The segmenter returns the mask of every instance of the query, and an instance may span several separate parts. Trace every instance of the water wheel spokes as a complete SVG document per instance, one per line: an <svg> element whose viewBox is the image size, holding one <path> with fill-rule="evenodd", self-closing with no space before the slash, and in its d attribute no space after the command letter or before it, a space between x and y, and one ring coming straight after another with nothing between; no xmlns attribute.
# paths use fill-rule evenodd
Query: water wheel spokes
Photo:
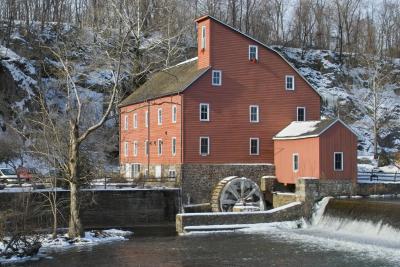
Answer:
<svg viewBox="0 0 400 267"><path fill-rule="evenodd" d="M227 212L235 210L264 210L265 207L262 194L257 184L253 181L247 178L243 177L231 176L232 177L227 177L221 180L214 189L212 195L211 203L213 212Z"/></svg>

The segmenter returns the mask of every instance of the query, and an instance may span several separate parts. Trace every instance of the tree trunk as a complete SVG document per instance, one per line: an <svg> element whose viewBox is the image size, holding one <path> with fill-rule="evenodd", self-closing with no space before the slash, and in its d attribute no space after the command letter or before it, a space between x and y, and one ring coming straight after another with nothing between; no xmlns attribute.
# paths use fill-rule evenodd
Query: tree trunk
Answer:
<svg viewBox="0 0 400 267"><path fill-rule="evenodd" d="M78 127L75 122L71 121L70 124L70 131L69 158L69 175L70 197L70 214L69 227L68 234L70 238L83 237L84 233L80 218L79 208L78 191L79 184L78 177L78 169L79 145L78 139L79 135Z"/></svg>

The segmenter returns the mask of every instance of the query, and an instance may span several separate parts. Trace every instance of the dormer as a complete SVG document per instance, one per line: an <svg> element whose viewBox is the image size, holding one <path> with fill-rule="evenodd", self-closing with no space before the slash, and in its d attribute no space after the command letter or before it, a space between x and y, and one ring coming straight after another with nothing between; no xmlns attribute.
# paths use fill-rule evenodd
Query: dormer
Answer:
<svg viewBox="0 0 400 267"><path fill-rule="evenodd" d="M212 20L209 16L205 16L196 20L197 26L197 36L198 58L198 69L207 67L211 65L211 52L210 48L211 40L211 28Z"/></svg>

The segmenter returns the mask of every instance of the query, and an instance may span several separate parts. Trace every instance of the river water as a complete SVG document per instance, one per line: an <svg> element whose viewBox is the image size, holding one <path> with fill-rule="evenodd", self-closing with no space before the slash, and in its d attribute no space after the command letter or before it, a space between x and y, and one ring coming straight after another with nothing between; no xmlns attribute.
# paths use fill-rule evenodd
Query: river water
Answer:
<svg viewBox="0 0 400 267"><path fill-rule="evenodd" d="M343 221L339 222L323 216L318 220L324 222L318 225L309 225L303 224L303 228L298 228L299 222L276 223L259 225L255 227L231 232L212 232L196 233L183 236L176 236L173 228L156 228L132 229L136 233L127 241L104 244L91 247L74 248L63 251L49 251L49 258L44 258L36 262L24 263L25 266L167 266L280 266L341 266L364 266L368 267L377 266L400 266L400 233L397 229L386 228L378 224L371 225L366 222L360 222L355 219L350 223ZM352 229L355 224L358 228ZM334 227L326 226L328 223Z"/></svg>

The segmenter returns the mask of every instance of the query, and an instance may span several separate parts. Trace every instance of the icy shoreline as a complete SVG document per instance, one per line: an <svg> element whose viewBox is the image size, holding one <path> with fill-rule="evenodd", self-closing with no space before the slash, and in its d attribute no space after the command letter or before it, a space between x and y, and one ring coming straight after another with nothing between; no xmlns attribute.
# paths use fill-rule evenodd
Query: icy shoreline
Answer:
<svg viewBox="0 0 400 267"><path fill-rule="evenodd" d="M17 256L18 251L14 253L14 255L10 257L0 256L0 265L4 265L11 264L20 263L33 260L38 260L47 257L48 252L61 251L77 247L92 246L111 242L122 241L128 240L128 237L132 235L134 232L115 229L110 229L106 230L102 230L96 231L94 230L85 232L85 236L83 238L75 239L69 239L66 234L64 235L60 234L54 239L49 235L41 235L29 237L32 239L37 238L41 245L39 251L36 255L32 256ZM5 241L0 241L0 255L6 247Z"/></svg>

